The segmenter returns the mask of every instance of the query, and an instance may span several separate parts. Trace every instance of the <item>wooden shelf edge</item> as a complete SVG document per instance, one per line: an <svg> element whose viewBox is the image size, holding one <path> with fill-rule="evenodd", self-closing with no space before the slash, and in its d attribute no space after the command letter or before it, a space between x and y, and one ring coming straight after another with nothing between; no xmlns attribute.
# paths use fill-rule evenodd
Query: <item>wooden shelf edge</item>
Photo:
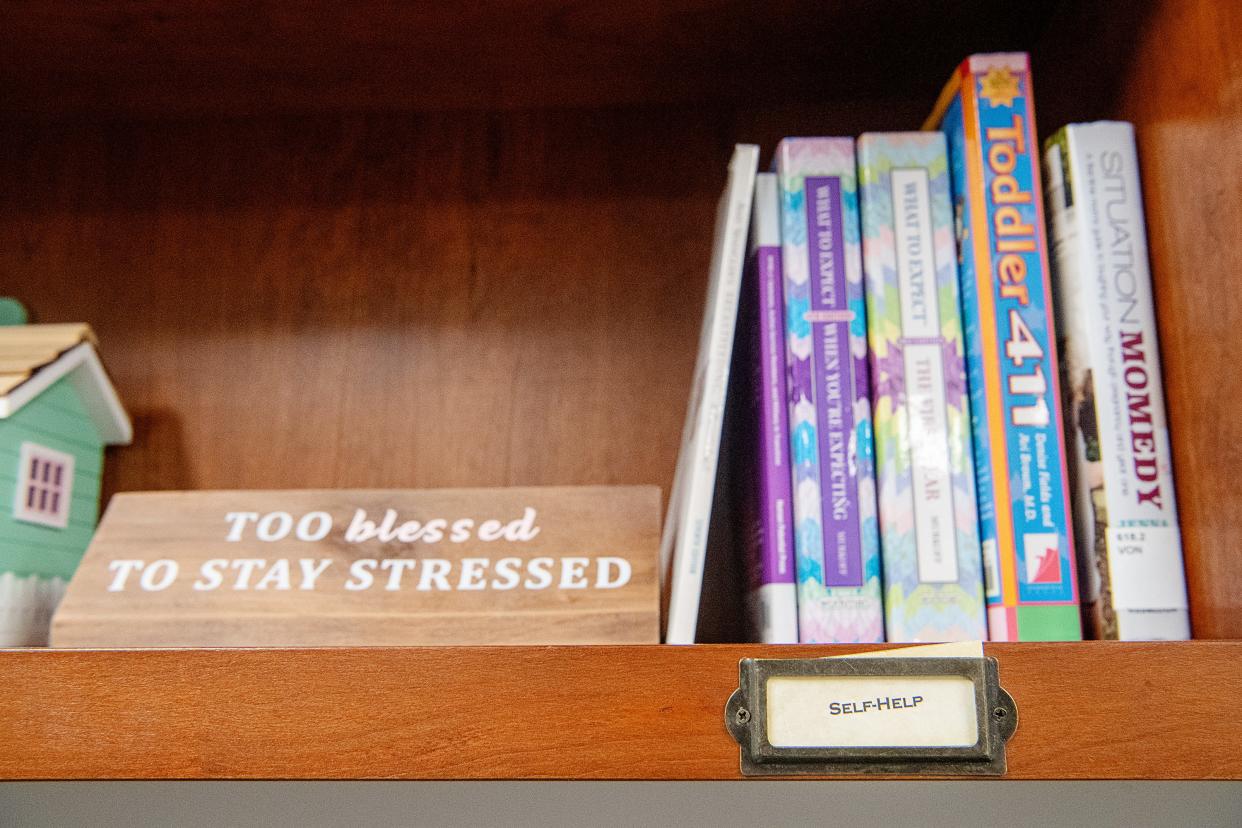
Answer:
<svg viewBox="0 0 1242 828"><path fill-rule="evenodd" d="M645 646L139 650L15 650L0 652L0 779L626 779L679 780L740 778L737 747L724 730L721 711L736 683L739 658L836 655L871 648L738 645L700 645L692 647ZM1000 663L1001 683L1017 700L1021 725L1009 746L1009 779L1242 779L1242 723L1232 707L1242 688L1242 642L987 644Z"/></svg>

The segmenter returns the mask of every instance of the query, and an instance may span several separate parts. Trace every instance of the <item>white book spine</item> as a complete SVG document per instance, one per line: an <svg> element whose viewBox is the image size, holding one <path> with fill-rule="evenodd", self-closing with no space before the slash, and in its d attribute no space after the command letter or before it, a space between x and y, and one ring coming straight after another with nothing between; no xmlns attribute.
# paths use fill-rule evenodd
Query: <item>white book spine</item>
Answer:
<svg viewBox="0 0 1242 828"><path fill-rule="evenodd" d="M1046 150L1051 232L1064 347L1063 354L1077 540L1080 553L1085 614L1097 637L1133 640L1190 638L1189 618L1142 205L1133 127L1128 123L1104 122L1069 126L1049 140Z"/></svg>
<svg viewBox="0 0 1242 828"><path fill-rule="evenodd" d="M695 639L711 508L715 485L724 410L759 150L753 145L737 145L730 163L728 184L719 204L703 326L682 440L661 546L662 571L666 573L667 610L665 643L692 644Z"/></svg>
<svg viewBox="0 0 1242 828"><path fill-rule="evenodd" d="M33 575L22 577L10 572L2 572L0 576L0 647L47 646L51 618L65 591L67 582L59 578L45 578Z"/></svg>

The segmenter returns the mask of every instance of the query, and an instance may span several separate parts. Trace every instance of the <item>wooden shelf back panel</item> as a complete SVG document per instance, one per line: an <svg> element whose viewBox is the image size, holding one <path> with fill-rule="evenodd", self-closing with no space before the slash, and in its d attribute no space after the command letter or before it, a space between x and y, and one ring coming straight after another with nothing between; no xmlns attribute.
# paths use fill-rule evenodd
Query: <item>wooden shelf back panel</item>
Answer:
<svg viewBox="0 0 1242 828"><path fill-rule="evenodd" d="M262 0L212 0L174 7L132 1L101 4L9 3L0 12L0 111L21 116L250 115L270 112L421 109L479 109L750 100L814 101L916 94L933 97L943 77L970 48L1016 48L1030 44L1051 10L1043 4L999 4L982 0L963 0L944 7L907 0L888 0L880 10L870 0L842 0L829 4L809 0L761 5L730 0L621 0L609 3L488 0L467 4Z"/></svg>
<svg viewBox="0 0 1242 828"><path fill-rule="evenodd" d="M1133 60L1113 115L1136 122L1159 328L1194 635L1203 638L1242 638L1242 556L1239 552L1242 505L1237 473L1242 466L1242 375L1235 367L1242 342L1242 295L1237 286L1242 267L1242 60L1242 3L1165 1L1156 4L1145 29L1133 45Z"/></svg>
<svg viewBox="0 0 1242 828"><path fill-rule="evenodd" d="M720 149L713 137L658 130L647 139L620 126L617 138L587 139L585 122L553 114L531 119L472 116L315 118L246 122L10 129L0 210L0 265L6 288L44 321L92 320L101 336L101 353L135 422L136 442L108 458L108 489L491 486L512 484L649 483L670 479L692 369L716 187L663 185L642 163L676 168L664 143L689 142L704 154L690 178L713 186ZM600 119L605 129L624 120L616 114Z"/></svg>
<svg viewBox="0 0 1242 828"><path fill-rule="evenodd" d="M100 336L101 354L135 423L135 444L111 453L105 470L108 492L146 489L477 486L603 483L670 485L695 356L715 206L735 134L773 142L782 132L916 123L924 105L879 100L871 104L762 110L652 108L534 113L328 116L167 123L0 127L0 181L0 264L5 292L23 300L41 322L91 320Z"/></svg>
<svg viewBox="0 0 1242 828"><path fill-rule="evenodd" d="M0 655L0 779L550 779L738 779L738 749L723 727L722 710L736 683L739 658L832 655L846 648L731 646L692 647L456 648L283 650L9 651ZM1009 779L1242 779L1242 722L1232 709L1242 689L1242 643L1199 642L1183 644L996 644L986 649L1000 660L1001 683L1017 701L1021 723L1009 746Z"/></svg>

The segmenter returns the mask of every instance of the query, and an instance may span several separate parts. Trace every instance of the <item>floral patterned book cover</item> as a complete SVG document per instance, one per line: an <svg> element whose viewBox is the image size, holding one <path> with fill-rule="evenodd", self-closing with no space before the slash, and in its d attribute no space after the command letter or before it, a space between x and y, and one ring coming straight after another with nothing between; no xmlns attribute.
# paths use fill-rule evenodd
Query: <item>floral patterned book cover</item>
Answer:
<svg viewBox="0 0 1242 828"><path fill-rule="evenodd" d="M785 290L791 443L794 477L794 515L800 639L804 642L878 642L884 640L875 485L854 146L853 138L787 138L778 145L776 165L781 193L782 258Z"/></svg>
<svg viewBox="0 0 1242 828"><path fill-rule="evenodd" d="M961 318L946 141L941 132L867 133L858 140L859 182L867 308L887 639L894 642L932 642L985 639L987 634Z"/></svg>

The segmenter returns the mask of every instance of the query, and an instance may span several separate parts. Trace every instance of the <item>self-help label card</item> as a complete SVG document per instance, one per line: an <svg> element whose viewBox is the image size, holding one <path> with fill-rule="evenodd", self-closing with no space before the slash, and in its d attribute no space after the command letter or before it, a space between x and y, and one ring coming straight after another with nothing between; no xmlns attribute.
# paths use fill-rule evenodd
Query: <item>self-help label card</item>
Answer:
<svg viewBox="0 0 1242 828"><path fill-rule="evenodd" d="M1028 56L1021 53L971 55L950 79L925 127L942 130L948 140L958 234L963 316L990 638L994 640L1069 640L1082 638L1071 526L1045 230Z"/></svg>
<svg viewBox="0 0 1242 828"><path fill-rule="evenodd" d="M790 138L782 141L776 153L781 202L791 448L794 476L794 508L800 640L807 643L883 641L878 535L854 146L851 138Z"/></svg>
<svg viewBox="0 0 1242 828"><path fill-rule="evenodd" d="M866 133L858 141L861 212L884 586L886 637L889 642L913 642L976 640L986 637L986 626L952 208L945 137L938 132Z"/></svg>

